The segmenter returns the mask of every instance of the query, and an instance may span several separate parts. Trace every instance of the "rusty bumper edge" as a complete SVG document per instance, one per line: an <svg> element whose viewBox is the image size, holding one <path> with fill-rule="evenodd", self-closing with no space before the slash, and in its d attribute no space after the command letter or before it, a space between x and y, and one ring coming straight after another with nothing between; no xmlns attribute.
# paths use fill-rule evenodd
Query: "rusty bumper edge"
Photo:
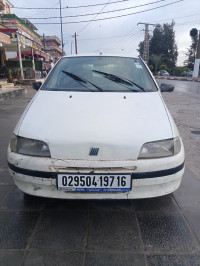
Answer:
<svg viewBox="0 0 200 266"><path fill-rule="evenodd" d="M184 168L184 161L182 164L174 168L167 169L163 170L149 172L131 173L132 179L138 179L155 178L172 175L173 174L175 174L180 171ZM58 173L56 172L48 172L33 170L26 169L18 167L8 162L8 166L10 169L12 171L16 173L17 173L30 176L37 177L52 179L56 179ZM80 173L83 174L89 174L87 173Z"/></svg>

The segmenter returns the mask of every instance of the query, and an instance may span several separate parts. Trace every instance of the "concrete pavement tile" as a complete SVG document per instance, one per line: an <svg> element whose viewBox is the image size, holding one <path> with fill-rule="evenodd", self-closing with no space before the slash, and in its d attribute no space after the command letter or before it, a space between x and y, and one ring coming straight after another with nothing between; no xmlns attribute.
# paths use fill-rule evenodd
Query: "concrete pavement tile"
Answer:
<svg viewBox="0 0 200 266"><path fill-rule="evenodd" d="M200 181L190 170L186 170L184 175L183 178L180 188L176 191L173 194L176 201L182 211L192 230L200 242L200 228L199 224L200 218Z"/></svg>
<svg viewBox="0 0 200 266"><path fill-rule="evenodd" d="M83 250L86 243L85 242L86 233L87 231L88 215L86 212L76 211L70 211L45 211L42 216L31 244L31 248L42 249L55 249L60 250L64 249L67 251L71 250L75 251L79 251Z"/></svg>
<svg viewBox="0 0 200 266"><path fill-rule="evenodd" d="M193 208L189 211L185 211L184 214L185 217L191 228L191 229L193 232L196 238L197 238L200 244L200 212L198 208Z"/></svg>
<svg viewBox="0 0 200 266"><path fill-rule="evenodd" d="M168 196L164 196L155 198L143 199L135 200L134 203L135 207L137 212L141 211L143 212L147 211L152 212L160 212L164 213L179 212L178 206L171 195L166 195Z"/></svg>
<svg viewBox="0 0 200 266"><path fill-rule="evenodd" d="M83 211L88 212L90 201L88 200L73 200L55 199L48 199L46 203L45 208L47 210L61 211L70 210L79 210Z"/></svg>
<svg viewBox="0 0 200 266"><path fill-rule="evenodd" d="M14 182L12 177L9 173L8 169L4 168L2 168L4 169L0 168L0 185L14 185Z"/></svg>
<svg viewBox="0 0 200 266"><path fill-rule="evenodd" d="M21 265L22 259L24 255L24 251L7 251L3 250L5 251L0 250L0 266L17 266Z"/></svg>
<svg viewBox="0 0 200 266"><path fill-rule="evenodd" d="M0 186L0 208L2 208L2 205L4 201L11 191L13 191L14 187L12 186Z"/></svg>
<svg viewBox="0 0 200 266"><path fill-rule="evenodd" d="M0 212L0 248L3 249L25 249L33 230L36 224L39 214L36 212Z"/></svg>
<svg viewBox="0 0 200 266"><path fill-rule="evenodd" d="M67 266L65 265L78 266L83 265L84 253L79 252L75 252L55 251L48 251L35 250L28 252L28 253L23 263L23 266Z"/></svg>
<svg viewBox="0 0 200 266"><path fill-rule="evenodd" d="M155 212L153 213L138 213L138 218L145 250L149 252L189 252L194 253L200 251L200 248L198 243L194 237L190 229L185 222L185 221L181 214L160 214Z"/></svg>
<svg viewBox="0 0 200 266"><path fill-rule="evenodd" d="M181 209L181 210L185 211L190 211L193 209L198 209L200 213L200 181L191 171L186 169L185 173L183 177L181 185L178 190L173 193L174 196L177 203Z"/></svg>
<svg viewBox="0 0 200 266"><path fill-rule="evenodd" d="M24 193L21 191L16 187L14 187L14 188L9 194L2 204L1 207L1 209L8 210L17 210L15 211L21 210L26 211L24 210L33 211L40 210L44 208L45 203L47 200L46 198L30 196L24 197Z"/></svg>
<svg viewBox="0 0 200 266"><path fill-rule="evenodd" d="M68 209L88 211L89 208L91 211L100 210L111 210L109 211L116 210L120 210L135 211L133 204L131 200L66 200L52 199L47 202L45 209L48 210L66 210Z"/></svg>
<svg viewBox="0 0 200 266"><path fill-rule="evenodd" d="M103 266L107 265L112 266L137 266L144 266L145 264L144 255L140 254L120 253L112 253L106 252L108 253L103 252L99 253L95 252L87 252L86 257L86 261L85 265L88 266Z"/></svg>
<svg viewBox="0 0 200 266"><path fill-rule="evenodd" d="M88 238L88 245L87 247L89 251L129 251L127 252L136 251L140 251L142 248L135 214L133 213L113 211L101 211L97 212L91 212L90 217L90 222Z"/></svg>
<svg viewBox="0 0 200 266"><path fill-rule="evenodd" d="M114 210L123 211L128 211L135 212L134 204L132 203L135 201L131 200L93 200L91 201L90 202L90 210L101 210L116 211Z"/></svg>
<svg viewBox="0 0 200 266"><path fill-rule="evenodd" d="M149 266L200 266L200 255L155 255L151 256L147 256L147 259Z"/></svg>

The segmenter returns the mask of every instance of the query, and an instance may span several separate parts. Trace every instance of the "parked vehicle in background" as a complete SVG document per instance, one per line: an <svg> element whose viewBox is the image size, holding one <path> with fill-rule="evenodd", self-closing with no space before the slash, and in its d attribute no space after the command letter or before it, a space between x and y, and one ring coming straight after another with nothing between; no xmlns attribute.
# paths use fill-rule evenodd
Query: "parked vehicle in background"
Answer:
<svg viewBox="0 0 200 266"><path fill-rule="evenodd" d="M181 73L181 76L184 77L193 77L193 71L185 71Z"/></svg>
<svg viewBox="0 0 200 266"><path fill-rule="evenodd" d="M193 77L193 71L189 71L188 73L187 71L187 77Z"/></svg>
<svg viewBox="0 0 200 266"><path fill-rule="evenodd" d="M158 75L161 76L169 76L169 73L165 70L160 70L159 72L158 70Z"/></svg>
<svg viewBox="0 0 200 266"><path fill-rule="evenodd" d="M183 77L185 77L187 73L186 71L183 71L180 76Z"/></svg>

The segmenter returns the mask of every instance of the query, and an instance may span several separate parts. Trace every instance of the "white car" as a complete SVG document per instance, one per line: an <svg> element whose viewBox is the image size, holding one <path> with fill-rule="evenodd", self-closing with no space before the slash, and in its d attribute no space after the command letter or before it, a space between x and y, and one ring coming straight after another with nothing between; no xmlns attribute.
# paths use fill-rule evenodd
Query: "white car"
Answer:
<svg viewBox="0 0 200 266"><path fill-rule="evenodd" d="M168 194L174 191L179 187L184 171L184 149L182 141L176 126L164 102L159 88L151 73L141 59L131 57L96 55L85 56L78 55L69 57L63 57L52 70L23 114L15 129L8 148L8 163L10 171L18 188L27 194L52 198L75 199L130 199L155 197ZM41 84L36 82L35 86L36 90Z"/></svg>
<svg viewBox="0 0 200 266"><path fill-rule="evenodd" d="M158 76L169 76L169 73L165 70L162 70L158 71Z"/></svg>

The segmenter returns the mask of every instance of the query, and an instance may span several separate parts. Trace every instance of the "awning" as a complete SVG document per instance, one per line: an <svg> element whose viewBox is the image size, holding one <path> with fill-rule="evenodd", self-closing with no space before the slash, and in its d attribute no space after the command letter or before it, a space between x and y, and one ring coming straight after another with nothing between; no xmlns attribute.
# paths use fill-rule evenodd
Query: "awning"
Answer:
<svg viewBox="0 0 200 266"><path fill-rule="evenodd" d="M51 55L49 55L42 51L38 51L38 53L40 56L45 58L46 59L51 60ZM36 53L37 55L37 52Z"/></svg>
<svg viewBox="0 0 200 266"><path fill-rule="evenodd" d="M7 35L1 32L0 33L0 43L9 44L11 43L10 37Z"/></svg>

